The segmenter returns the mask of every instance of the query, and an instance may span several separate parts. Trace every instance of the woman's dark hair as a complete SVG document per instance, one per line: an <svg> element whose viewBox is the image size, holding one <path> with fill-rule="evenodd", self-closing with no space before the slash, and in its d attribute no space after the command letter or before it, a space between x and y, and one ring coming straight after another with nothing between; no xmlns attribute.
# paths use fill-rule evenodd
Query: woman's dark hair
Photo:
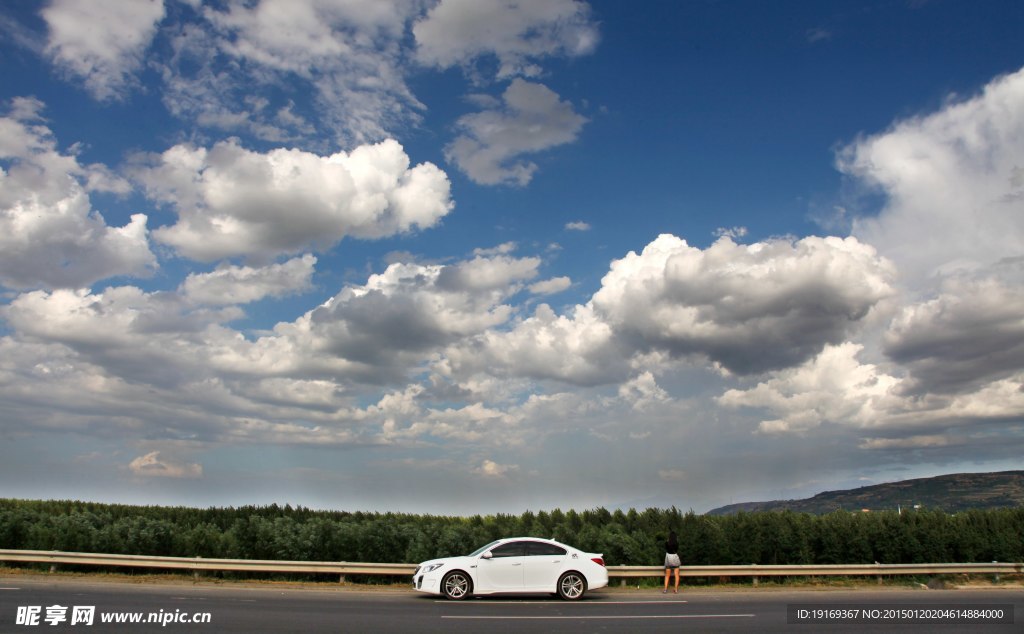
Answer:
<svg viewBox="0 0 1024 634"><path fill-rule="evenodd" d="M671 545L678 546L678 542L676 533L674 530L670 530L668 539L667 543Z"/></svg>

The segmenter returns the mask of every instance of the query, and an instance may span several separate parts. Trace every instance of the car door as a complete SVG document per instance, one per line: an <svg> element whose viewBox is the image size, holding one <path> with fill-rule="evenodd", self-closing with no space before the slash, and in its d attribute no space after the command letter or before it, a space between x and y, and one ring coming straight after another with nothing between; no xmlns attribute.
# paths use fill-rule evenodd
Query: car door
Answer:
<svg viewBox="0 0 1024 634"><path fill-rule="evenodd" d="M566 566L567 551L557 545L543 542L527 542L526 547L524 582L526 589L533 591L554 592L560 575Z"/></svg>
<svg viewBox="0 0 1024 634"><path fill-rule="evenodd" d="M477 590L481 592L514 592L523 590L524 578L525 545L523 541L504 543L481 555L477 569L478 573Z"/></svg>

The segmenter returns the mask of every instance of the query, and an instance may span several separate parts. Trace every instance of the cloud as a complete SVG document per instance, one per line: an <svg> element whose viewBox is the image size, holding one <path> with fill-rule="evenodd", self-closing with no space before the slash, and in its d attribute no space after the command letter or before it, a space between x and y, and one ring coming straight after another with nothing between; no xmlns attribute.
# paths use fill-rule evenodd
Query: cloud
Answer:
<svg viewBox="0 0 1024 634"><path fill-rule="evenodd" d="M932 393L953 394L973 391L988 383L1013 376L1024 367L1024 260L1019 259L975 275L950 276L943 281L941 293L935 298L904 307L892 322L885 336L884 349L889 358L909 369L912 379L903 389L915 394Z"/></svg>
<svg viewBox="0 0 1024 634"><path fill-rule="evenodd" d="M347 286L321 306L291 322L281 322L271 331L248 337L226 325L244 315L238 307L224 305L287 292L307 281L315 259L308 256L261 268L231 266L188 279L179 292L145 292L135 287L112 287L100 292L59 290L21 293L0 309L11 334L0 338L0 398L10 405L8 425L17 420L36 420L54 408L54 399L75 405L75 410L56 417L72 427L95 428L100 435L125 427L159 438L194 438L213 441L349 444L384 441L381 425L389 419L407 429L417 420L423 424L401 438L430 434L456 438L481 436L479 427L502 411L487 412L470 406L428 411L415 402L423 388L414 384L400 398L385 396L378 405L359 409L351 402L421 374L442 348L508 321L514 309L504 301L536 273L537 260L497 256L444 265L393 264L361 285Z"/></svg>
<svg viewBox="0 0 1024 634"><path fill-rule="evenodd" d="M863 427L884 424L883 411L886 407L882 403L898 383L897 378L886 375L876 365L859 363L857 356L863 348L860 344L845 343L826 346L818 355L801 366L776 372L771 378L748 390L730 389L717 399L718 404L728 408L760 408L776 414L779 418L764 420L759 424L759 431L767 433L801 432L813 429L824 423L842 424Z"/></svg>
<svg viewBox="0 0 1024 634"><path fill-rule="evenodd" d="M358 41L371 34L383 35L385 48L389 38L399 37L414 3L389 1L341 3L335 2L298 2L282 0L263 0L256 4L229 4L222 10L207 7L203 12L206 19L227 36L219 45L230 55L273 69L308 78L316 69L338 63L336 57L364 53L371 43Z"/></svg>
<svg viewBox="0 0 1024 634"><path fill-rule="evenodd" d="M481 373L499 377L524 377L532 379L555 380L580 385L599 385L623 380L629 372L628 353L622 350L611 327L597 316L589 306L577 306L567 315L558 316L548 304L540 304L533 315L517 323L507 331L490 329L473 338L460 341L445 351L444 360L439 369L446 374L461 378Z"/></svg>
<svg viewBox="0 0 1024 634"><path fill-rule="evenodd" d="M645 371L620 386L618 392L620 398L631 403L634 410L642 411L656 405L671 400L667 392L658 385L654 376L650 371Z"/></svg>
<svg viewBox="0 0 1024 634"><path fill-rule="evenodd" d="M391 136L397 129L417 124L423 107L405 83L403 40L408 25L419 13L419 3L402 0L377 0L370 2L345 2L267 0L257 3L232 3L222 8L204 7L167 32L173 56L160 66L164 82L164 103L179 118L207 127L238 133L244 131L274 143L296 138L312 143L327 137L343 146L375 142ZM277 98L254 97L253 86L272 88ZM297 114L312 111L315 117Z"/></svg>
<svg viewBox="0 0 1024 634"><path fill-rule="evenodd" d="M525 434L517 428L523 417L513 407L508 411L488 406L480 402L474 402L459 407L435 408L416 408L412 411L406 411L400 416L388 417L381 426L382 436L386 441L423 442L441 442L448 447L484 444L506 448L522 444ZM504 473L498 465L494 465L494 471L489 475Z"/></svg>
<svg viewBox="0 0 1024 634"><path fill-rule="evenodd" d="M493 291L503 295L513 293L518 289L517 284L522 281L532 279L537 276L537 269L541 262L539 258L532 257L524 258L516 258L501 255L492 257L478 256L471 260L444 267L440 271L437 281L438 287L447 290Z"/></svg>
<svg viewBox="0 0 1024 634"><path fill-rule="evenodd" d="M633 252L613 263L592 301L594 312L637 350L662 350L677 356L699 355L733 373L747 374L797 365L816 355L825 345L839 343L858 327L874 306L892 294L893 268L870 247L854 239L808 237L795 242L776 240L743 246L723 237L703 252L672 235L661 235L639 254Z"/></svg>
<svg viewBox="0 0 1024 634"><path fill-rule="evenodd" d="M279 325L276 333L304 348L339 357L366 368L365 380L379 380L380 374L404 373L426 359L435 350L504 323L513 313L512 307L503 302L517 290L519 283L536 275L537 259L514 259L504 255L443 265L391 264L383 273L371 276L365 285L347 287L334 297L292 325Z"/></svg>
<svg viewBox="0 0 1024 634"><path fill-rule="evenodd" d="M511 185L524 186L530 182L539 166L521 157L574 141L587 120L575 112L571 104L560 100L558 95L543 85L529 82L516 78L503 93L503 106L465 115L459 119L456 125L461 134L445 148L445 158L455 164L475 183L487 185Z"/></svg>
<svg viewBox="0 0 1024 634"><path fill-rule="evenodd" d="M541 72L536 60L549 56L577 56L591 53L597 45L598 33L596 25L590 18L590 6L576 0L531 0L516 2L504 0L442 0L429 11L426 17L416 22L413 31L417 45L416 55L421 63L441 69L459 65L467 67L480 57L494 56L498 61L497 78L504 78L519 75L533 77Z"/></svg>
<svg viewBox="0 0 1024 634"><path fill-rule="evenodd" d="M838 153L837 166L856 184L885 195L878 215L854 217L852 230L858 241L868 242L898 267L902 305L883 334L878 364L858 361L863 348L852 343L826 347L818 356L799 367L778 371L754 388L729 390L718 400L723 407L757 407L777 417L760 422L761 432L806 431L826 423L886 431L887 437L862 440L864 450L931 448L970 442L958 428L976 426L1001 427L1024 416L1024 333L1019 322L1024 310L1024 276L1020 256L1024 249L1024 179L1020 178L1020 165L1024 163L1024 70L991 81L980 94L967 99L952 98L936 112L896 122L888 131L859 139Z"/></svg>
<svg viewBox="0 0 1024 634"><path fill-rule="evenodd" d="M87 89L97 100L122 99L133 82L132 76L141 67L144 53L155 35L158 23L164 18L165 10L162 0L141 0L125 3L118 0L94 0L84 3L73 0L55 0L40 12L49 27L49 38L46 51L58 67L69 74L82 78Z"/></svg>
<svg viewBox="0 0 1024 634"><path fill-rule="evenodd" d="M1024 185L1018 171L1024 164L1024 69L991 81L979 95L965 100L954 100L935 113L899 121L884 133L865 137L839 151L837 167L857 184L883 192L886 201L877 216L862 215L854 220L853 235L870 244L896 263L907 286L916 290L944 272L988 266L1001 259L1024 254Z"/></svg>
<svg viewBox="0 0 1024 634"><path fill-rule="evenodd" d="M158 0L135 1L128 10L115 0L96 0L85 5L69 0L59 0L41 12L50 29L46 52L53 63L71 77L80 79L97 100L124 99L139 83L135 78L145 63L161 78L160 97L170 114L198 128L252 136L275 144L300 142L322 150L378 142L420 125L425 107L407 84L410 57L434 69L460 65L467 69L483 58L498 60L497 78L540 75L540 61L551 56L579 56L593 51L599 38L587 4L573 0L550 2L441 2L430 7L415 0L359 0L355 2L272 0L215 4L175 3L167 8L173 19L165 21L165 4ZM150 50L168 53L146 58Z"/></svg>
<svg viewBox="0 0 1024 634"><path fill-rule="evenodd" d="M283 263L259 268L236 266L220 266L213 272L202 274L189 274L181 286L182 295L191 301L206 305L222 305L243 304L258 301L266 297L279 297L302 292L310 289L316 258L308 254L300 258L295 258Z"/></svg>
<svg viewBox="0 0 1024 634"><path fill-rule="evenodd" d="M7 14L0 14L0 29L6 41L35 55L43 57L46 46L46 35L38 33Z"/></svg>
<svg viewBox="0 0 1024 634"><path fill-rule="evenodd" d="M892 294L891 280L895 272L871 248L852 239L810 237L793 243L780 240L741 247L725 237L703 251L674 236L664 234L647 246L640 255L633 253L613 262L592 300L559 316L548 304L541 304L530 317L517 321L506 329L493 328L448 347L439 368L459 379L485 372L497 376L562 381L578 385L616 384L626 380L634 364L647 355L666 355L699 363L709 362L732 373L746 374L799 365L830 344L842 342L846 335L854 332L875 306ZM628 391L647 387L655 395L654 385L634 384Z"/></svg>
<svg viewBox="0 0 1024 634"><path fill-rule="evenodd" d="M838 154L837 166L856 184L883 194L883 203L877 216L862 215L853 219L853 232L859 242L869 242L900 271L892 279L894 316L882 334L880 349L873 348L871 342L831 344L799 366L771 371L754 385L726 390L716 401L723 409L752 408L760 420L756 429L763 434L799 435L809 438L862 436L855 443L865 462L890 459L895 453L905 460L961 461L970 456L1015 451L1024 410L1024 330L1020 329L1024 308L1022 254L1024 250L1024 180L1020 176L1024 130L1024 70L991 81L977 97L951 100L937 112L900 121L885 132L859 139Z"/></svg>
<svg viewBox="0 0 1024 634"><path fill-rule="evenodd" d="M410 160L399 143L391 140L325 156L299 150L276 149L263 153L247 150L231 139L207 149L178 144L160 155L138 158L133 174L151 200L171 204L179 216L176 224L154 230L154 239L174 247L182 255L203 262L238 256L271 257L310 249L327 250L345 237L376 238L432 227L453 208L447 176L433 164L423 163L410 169Z"/></svg>
<svg viewBox="0 0 1024 634"><path fill-rule="evenodd" d="M588 231L591 229L591 225L583 221L575 221L573 222L566 223L565 228L566 230L575 231Z"/></svg>
<svg viewBox="0 0 1024 634"><path fill-rule="evenodd" d="M519 470L518 465L503 465L495 462L489 459L485 459L478 467L473 470L474 473L489 478L503 478L511 473Z"/></svg>
<svg viewBox="0 0 1024 634"><path fill-rule="evenodd" d="M34 291L17 295L0 313L22 341L38 341L57 345L72 351L73 366L99 377L145 383L162 388L175 388L191 381L200 381L211 376L216 369L210 359L224 343L217 338L224 334L215 328L219 322L241 317L239 310L213 311L191 309L174 293L146 293L134 286L111 287L101 293L79 290ZM227 335L226 340L233 343L233 337Z"/></svg>
<svg viewBox="0 0 1024 634"><path fill-rule="evenodd" d="M0 338L0 398L5 404L4 431L23 429L72 431L100 438L143 438L151 440L186 440L205 444L350 445L380 443L384 419L421 411L395 405L414 401L418 386L403 400L386 394L377 404L362 408L353 405L348 386L362 368L358 363L332 357L330 351L303 346L310 341L283 334L267 335L253 341L222 324L241 316L237 309L214 311L192 306L169 292L146 293L124 286L96 294L65 291L24 293L0 310L13 334Z"/></svg>
<svg viewBox="0 0 1024 634"><path fill-rule="evenodd" d="M564 291L571 287L572 283L570 278L565 276L560 276L535 283L529 286L530 292L536 295L547 295L556 294Z"/></svg>
<svg viewBox="0 0 1024 634"><path fill-rule="evenodd" d="M759 432L773 434L807 432L825 424L886 433L894 437L949 435L958 427L979 428L986 425L1013 428L1024 414L1024 371L1019 370L955 394L921 393L913 380L887 372L881 365L860 362L857 357L864 348L859 344L845 343L827 347L818 356L799 367L776 372L753 388L728 390L716 400L722 407L733 408L745 407L759 409L777 416L763 419L758 426ZM862 448L887 448L882 444L865 442Z"/></svg>
<svg viewBox="0 0 1024 634"><path fill-rule="evenodd" d="M473 254L477 256L504 255L515 251L518 246L516 242L510 241L511 242L506 242L491 248L473 248Z"/></svg>
<svg viewBox="0 0 1024 634"><path fill-rule="evenodd" d="M955 440L943 435L919 435L903 438L865 438L859 447L870 450L889 449L914 449L943 447L958 444Z"/></svg>
<svg viewBox="0 0 1024 634"><path fill-rule="evenodd" d="M129 468L135 475L145 477L190 478L200 478L203 474L202 465L195 463L177 463L159 459L160 451L154 451L136 458L129 464Z"/></svg>
<svg viewBox="0 0 1024 634"><path fill-rule="evenodd" d="M719 227L712 233L717 237L727 237L734 240L745 237L748 233L747 227L737 226L729 228Z"/></svg>
<svg viewBox="0 0 1024 634"><path fill-rule="evenodd" d="M93 191L125 193L129 185L101 165L81 165L76 156L59 153L52 133L39 116L44 104L35 99L17 98L12 101L8 116L0 118L0 284L17 289L79 287L116 275L148 276L158 264L149 247L146 215L136 213L124 227L110 227L92 206L89 194Z"/></svg>
<svg viewBox="0 0 1024 634"><path fill-rule="evenodd" d="M510 447L521 443L520 434L513 433L517 415L499 408L489 407L479 401L459 407L451 407L443 410L431 409L425 422L415 422L411 428L421 434L429 434L435 438L455 440L472 444L488 443L492 445ZM506 472L508 467L502 467Z"/></svg>

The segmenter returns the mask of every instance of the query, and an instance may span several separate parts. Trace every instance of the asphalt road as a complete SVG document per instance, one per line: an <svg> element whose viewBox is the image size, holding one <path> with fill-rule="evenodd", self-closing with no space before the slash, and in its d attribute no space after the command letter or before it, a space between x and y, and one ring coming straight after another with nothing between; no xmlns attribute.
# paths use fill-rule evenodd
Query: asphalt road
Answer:
<svg viewBox="0 0 1024 634"><path fill-rule="evenodd" d="M568 632L852 632L877 631L1024 632L1024 589L938 590L817 590L697 591L663 595L659 590L603 590L588 594L581 602L565 602L545 596L521 598L477 599L454 603L408 590L356 590L349 588L310 588L250 586L224 586L207 583L162 585L115 583L80 579L0 576L0 632L64 631L101 632L406 632ZM1004 610L1003 623L984 623L963 610ZM137 613L143 621L153 614L163 623L103 623L104 618L129 618ZM814 621L815 615L832 615L838 623ZM924 617L924 622L906 623L910 616Z"/></svg>

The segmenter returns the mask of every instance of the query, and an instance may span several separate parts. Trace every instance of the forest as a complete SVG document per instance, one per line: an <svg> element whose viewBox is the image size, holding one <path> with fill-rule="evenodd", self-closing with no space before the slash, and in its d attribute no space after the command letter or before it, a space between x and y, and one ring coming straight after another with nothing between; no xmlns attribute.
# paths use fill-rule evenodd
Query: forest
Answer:
<svg viewBox="0 0 1024 634"><path fill-rule="evenodd" d="M857 513L837 511L824 515L791 512L745 512L722 516L701 515L676 509L545 511L465 517L368 512L327 511L279 505L199 509L183 507L136 506L70 501L36 501L0 499L0 548L188 557L394 563L416 563L434 558L467 553L499 537L526 536L552 538L587 551L603 553L608 565L660 565L663 559L663 541L671 528L678 532L683 565L927 563L1024 562L1024 508L970 510L953 514L927 509Z"/></svg>

